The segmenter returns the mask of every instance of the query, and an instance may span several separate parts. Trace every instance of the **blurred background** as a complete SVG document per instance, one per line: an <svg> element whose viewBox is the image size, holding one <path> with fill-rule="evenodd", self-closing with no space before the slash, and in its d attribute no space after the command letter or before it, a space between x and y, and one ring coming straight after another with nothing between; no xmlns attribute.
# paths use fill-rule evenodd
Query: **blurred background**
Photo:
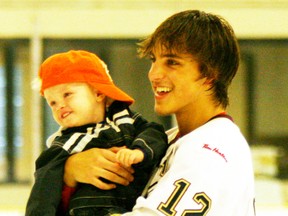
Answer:
<svg viewBox="0 0 288 216"><path fill-rule="evenodd" d="M229 111L251 145L256 181L256 203L257 215L267 215L280 216L288 215L288 65L288 0L0 0L0 7L0 198L0 215L24 215L25 205L33 182L34 162L45 146L45 139L58 128L50 116L49 110L37 91L33 89L33 81L37 74L39 66L44 59L55 53L76 49L88 50L97 54L105 61L115 82L137 100L132 108L142 113L147 119L161 123L168 129L174 125L173 117L157 117L153 110L153 99L147 77L150 62L144 59L138 59L136 55L136 43L149 34L167 17L179 11L190 9L198 9L218 14L228 20L233 27L240 42L241 54L241 65L230 91L231 104Z"/></svg>

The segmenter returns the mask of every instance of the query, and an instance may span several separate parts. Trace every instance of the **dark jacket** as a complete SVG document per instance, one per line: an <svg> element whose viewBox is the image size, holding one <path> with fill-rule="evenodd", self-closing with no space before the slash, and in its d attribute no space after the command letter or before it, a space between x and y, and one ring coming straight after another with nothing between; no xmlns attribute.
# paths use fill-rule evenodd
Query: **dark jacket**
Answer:
<svg viewBox="0 0 288 216"><path fill-rule="evenodd" d="M126 146L131 149L141 149L144 153L144 160L140 163L134 166L135 169L134 180L129 186L118 185L114 190L101 190L89 184L79 184L77 190L70 200L70 212L77 208L92 207L113 207L120 206L130 211L135 203L136 199L141 193L150 176L152 169L161 159L167 148L167 138L162 126L156 123L146 121L139 113L132 112L125 103L116 101L110 107L106 117L106 121L96 124L92 124L58 131L54 136L50 147L43 152L36 161L35 181L26 208L25 216L50 216L57 215L58 207L61 200L61 195L63 183L63 177L65 161L71 154L86 150L94 147L101 148L109 148L115 146Z"/></svg>

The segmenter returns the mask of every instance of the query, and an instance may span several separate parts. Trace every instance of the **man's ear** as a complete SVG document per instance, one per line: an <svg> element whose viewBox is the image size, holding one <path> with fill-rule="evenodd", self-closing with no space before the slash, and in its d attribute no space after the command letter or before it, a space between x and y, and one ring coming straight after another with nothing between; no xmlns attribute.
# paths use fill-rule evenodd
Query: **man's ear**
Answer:
<svg viewBox="0 0 288 216"><path fill-rule="evenodd" d="M213 85L215 81L215 79L213 78L205 78L205 80L203 84L209 86L209 87L213 86Z"/></svg>

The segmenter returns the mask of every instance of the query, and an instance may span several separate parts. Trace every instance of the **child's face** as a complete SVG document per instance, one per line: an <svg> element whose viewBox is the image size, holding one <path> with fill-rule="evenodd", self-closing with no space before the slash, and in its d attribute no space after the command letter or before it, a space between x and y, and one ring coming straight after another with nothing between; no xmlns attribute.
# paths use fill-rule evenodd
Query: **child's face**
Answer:
<svg viewBox="0 0 288 216"><path fill-rule="evenodd" d="M58 85L48 88L44 92L44 96L46 100L52 111L55 121L60 125L66 128L79 126L91 123L97 123L104 120L105 114L105 96L102 94L98 94L96 90L92 89L88 84L84 83L68 83Z"/></svg>

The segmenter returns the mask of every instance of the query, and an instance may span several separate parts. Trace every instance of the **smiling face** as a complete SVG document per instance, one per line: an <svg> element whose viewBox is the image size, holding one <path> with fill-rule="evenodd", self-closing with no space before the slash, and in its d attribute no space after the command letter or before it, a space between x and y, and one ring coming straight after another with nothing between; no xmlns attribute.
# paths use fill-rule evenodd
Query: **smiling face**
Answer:
<svg viewBox="0 0 288 216"><path fill-rule="evenodd" d="M153 50L153 52L151 56L152 64L148 75L154 92L155 102L155 111L161 115L168 115L173 114L185 116L187 117L199 111L196 109L202 109L207 100L209 94L207 82L207 78L202 78L199 69L198 63L193 59L191 55L185 54L180 54L167 52L159 47Z"/></svg>
<svg viewBox="0 0 288 216"><path fill-rule="evenodd" d="M44 96L46 100L52 111L55 121L61 126L66 128L79 126L92 123L97 123L104 120L105 110L105 105L104 101L105 97L103 94L100 94L86 83L69 83L58 85L48 88L44 91Z"/></svg>

